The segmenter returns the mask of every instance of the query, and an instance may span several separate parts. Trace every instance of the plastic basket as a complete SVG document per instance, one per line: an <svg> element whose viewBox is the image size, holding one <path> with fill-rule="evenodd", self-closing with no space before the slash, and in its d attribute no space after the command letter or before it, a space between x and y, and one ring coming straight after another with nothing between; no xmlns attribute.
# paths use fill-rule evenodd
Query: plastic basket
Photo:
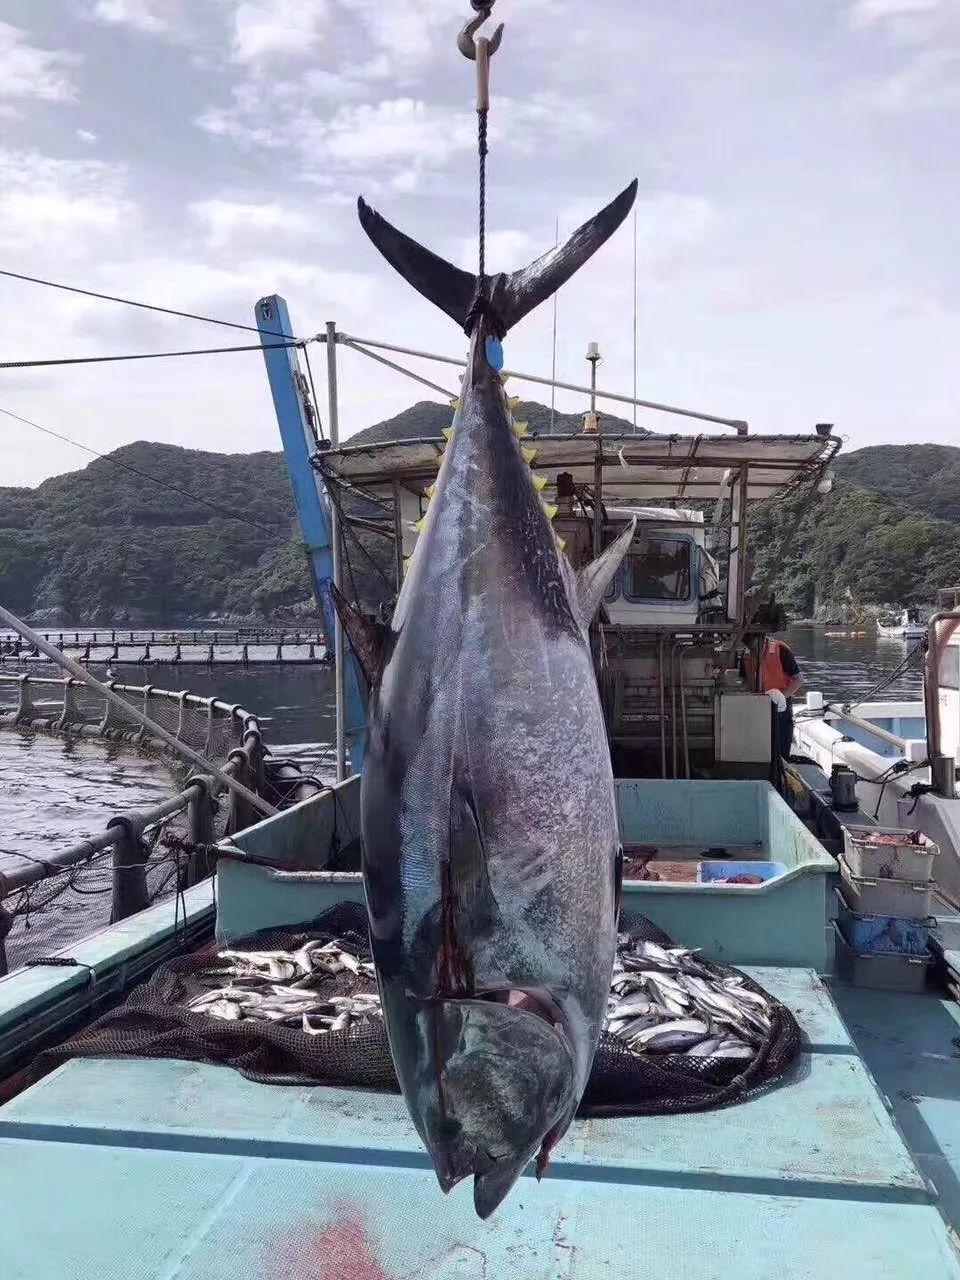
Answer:
<svg viewBox="0 0 960 1280"><path fill-rule="evenodd" d="M939 852L938 846L920 833L908 829L844 827L844 857L853 875L867 879L892 879L922 883L932 879L933 859Z"/></svg>
<svg viewBox="0 0 960 1280"><path fill-rule="evenodd" d="M759 876L766 882L786 873L786 866L778 862L739 860L724 860L722 861L703 861L699 863L697 873L697 882L703 884L714 884L741 875Z"/></svg>
<svg viewBox="0 0 960 1280"><path fill-rule="evenodd" d="M839 858L844 896L850 908L858 914L888 916L921 921L932 914L933 884L893 879L866 879L853 875L843 856Z"/></svg>
<svg viewBox="0 0 960 1280"><path fill-rule="evenodd" d="M856 951L880 954L927 956L931 929L935 923L933 916L924 921L904 917L867 914L859 914L851 909L838 888L837 895L839 906L838 924L845 939Z"/></svg>

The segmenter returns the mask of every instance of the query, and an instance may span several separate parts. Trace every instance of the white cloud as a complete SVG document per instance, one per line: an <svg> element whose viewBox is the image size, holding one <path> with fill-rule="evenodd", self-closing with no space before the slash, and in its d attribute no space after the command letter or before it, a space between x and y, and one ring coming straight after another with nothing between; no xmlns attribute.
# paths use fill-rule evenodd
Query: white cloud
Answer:
<svg viewBox="0 0 960 1280"><path fill-rule="evenodd" d="M96 144L99 140L99 136L96 132L86 129L76 129L76 136L78 140L88 145Z"/></svg>
<svg viewBox="0 0 960 1280"><path fill-rule="evenodd" d="M511 271L521 268L543 253L549 246L538 244L530 232L517 229L497 229L486 234L486 256L488 272ZM465 270L476 272L478 264L478 235L457 242L451 255L452 260Z"/></svg>
<svg viewBox="0 0 960 1280"><path fill-rule="evenodd" d="M174 14L178 16L181 8L177 0L159 0L97 0L92 12L92 16L106 23L129 26L142 31L152 33L164 32L170 29Z"/></svg>
<svg viewBox="0 0 960 1280"><path fill-rule="evenodd" d="M941 0L855 0L850 13L851 19L855 25L866 26L908 16L931 13L940 8Z"/></svg>
<svg viewBox="0 0 960 1280"><path fill-rule="evenodd" d="M321 41L329 14L328 0L245 0L237 7L233 20L233 51L236 61L247 64L255 63L263 59L278 56L308 56Z"/></svg>
<svg viewBox="0 0 960 1280"><path fill-rule="evenodd" d="M454 38L471 14L464 0L339 0L340 7L354 15L362 25L364 36L377 47L388 52L395 70L408 70L422 66L436 59L447 59L454 47ZM520 22L525 36L537 30L541 14L549 15L552 24L565 21L571 0L523 0L522 11L517 5L512 12L502 14L510 31L515 33ZM492 20L477 34L492 35L501 15L495 13Z"/></svg>
<svg viewBox="0 0 960 1280"><path fill-rule="evenodd" d="M892 49L895 62L891 69L861 82L853 91L853 101L875 109L892 112L952 110L960 107L960 3L956 0L857 0L850 12L853 25L861 30L877 32L886 49Z"/></svg>
<svg viewBox="0 0 960 1280"><path fill-rule="evenodd" d="M78 257L91 250L91 239L114 233L129 226L136 213L135 207L123 194L124 170L96 161L77 161L54 158L34 152L22 152L0 149L0 244L14 248L22 253L54 249Z"/></svg>
<svg viewBox="0 0 960 1280"><path fill-rule="evenodd" d="M194 203L190 206L190 213L204 230L207 243L213 248L223 248L246 236L261 236L265 233L308 234L316 229L316 220L277 204L246 202L212 198Z"/></svg>
<svg viewBox="0 0 960 1280"><path fill-rule="evenodd" d="M960 109L960 51L938 48L919 50L898 69L866 87L861 94L861 99L866 105L896 113L917 110L935 111Z"/></svg>
<svg viewBox="0 0 960 1280"><path fill-rule="evenodd" d="M19 99L32 99L55 102L70 101L77 95L72 74L82 60L78 54L69 51L44 49L32 44L23 30L0 20L0 98Z"/></svg>
<svg viewBox="0 0 960 1280"><path fill-rule="evenodd" d="M379 48L388 50L397 62L421 62L439 54L438 37L443 32L454 34L464 21L467 10L462 0L388 0L340 0L342 7L356 15L363 25L367 37ZM442 45L442 51L447 54L451 45Z"/></svg>
<svg viewBox="0 0 960 1280"><path fill-rule="evenodd" d="M205 111L195 122L206 131L245 147L290 151L298 156L301 176L334 190L345 179L364 181L371 190L383 186L404 193L419 190L424 175L443 169L455 158L477 148L477 117L473 109L407 96L360 103L342 102L333 112L326 102L317 107L296 91L297 81L249 81L235 89L232 107ZM500 96L490 124L490 144L499 150L531 156L545 145L555 149L568 149L598 134L598 121L584 105L573 101L565 103L549 89L522 99ZM556 125L561 116L564 122L561 132Z"/></svg>
<svg viewBox="0 0 960 1280"><path fill-rule="evenodd" d="M720 219L715 203L703 196L671 191L638 195L634 212L613 239L609 250L604 250L605 258L617 273L627 271L632 285L632 260L635 217L638 263L642 288L657 286L690 269L697 270L701 264L693 262L693 251L706 242L717 229ZM581 199L565 206L560 213L560 235L561 241L598 212L602 201L595 199Z"/></svg>
<svg viewBox="0 0 960 1280"><path fill-rule="evenodd" d="M360 104L344 103L332 113L315 111L307 104L295 102L271 89L272 112L264 110L264 97L255 86L248 85L236 93L232 109L208 111L196 121L204 130L245 147L289 150L298 157L300 175L334 189L346 174L353 182L362 177L372 185L390 184L395 189L410 191L417 188L422 173L442 168L454 156L476 146L476 117L473 112L456 110L412 98L398 98Z"/></svg>
<svg viewBox="0 0 960 1280"><path fill-rule="evenodd" d="M321 126L320 133L326 153L335 159L362 166L371 162L428 160L431 167L441 166L453 155L475 143L476 122L472 114L446 111L429 106L422 100L402 98L341 108L326 127Z"/></svg>

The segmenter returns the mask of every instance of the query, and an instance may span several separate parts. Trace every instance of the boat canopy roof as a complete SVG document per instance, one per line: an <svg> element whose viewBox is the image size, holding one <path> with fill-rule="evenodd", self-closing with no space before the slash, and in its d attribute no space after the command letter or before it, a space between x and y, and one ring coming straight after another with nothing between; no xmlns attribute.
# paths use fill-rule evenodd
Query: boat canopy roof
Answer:
<svg viewBox="0 0 960 1280"><path fill-rule="evenodd" d="M710 500L728 494L732 482L745 483L748 502L764 501L817 482L839 450L841 442L835 435L654 435L585 433L577 435L532 435L524 440L537 452L531 466L547 479L547 491L555 490L557 474L566 472L580 485L594 490L599 465L603 499L639 502L654 500ZM323 475L372 493L391 493L395 484L421 494L435 480L446 441L441 437L340 445L316 455L315 463Z"/></svg>

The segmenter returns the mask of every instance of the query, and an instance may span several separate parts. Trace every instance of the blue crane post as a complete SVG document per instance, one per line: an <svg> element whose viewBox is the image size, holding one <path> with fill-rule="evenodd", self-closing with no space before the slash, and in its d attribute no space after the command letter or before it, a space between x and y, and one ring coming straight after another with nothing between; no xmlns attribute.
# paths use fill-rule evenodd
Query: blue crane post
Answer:
<svg viewBox="0 0 960 1280"><path fill-rule="evenodd" d="M292 488L300 529L305 542L318 598L321 604L328 651L333 652L336 621L331 588L334 576L331 510L321 479L311 463L314 441L308 422L300 389L301 377L296 346L282 346L283 336L294 337L286 302L281 296L273 295L259 300L255 309L256 322L260 333L267 373ZM361 680L353 652L344 636L344 668L345 734L352 767L356 773L362 769L367 733L365 706Z"/></svg>

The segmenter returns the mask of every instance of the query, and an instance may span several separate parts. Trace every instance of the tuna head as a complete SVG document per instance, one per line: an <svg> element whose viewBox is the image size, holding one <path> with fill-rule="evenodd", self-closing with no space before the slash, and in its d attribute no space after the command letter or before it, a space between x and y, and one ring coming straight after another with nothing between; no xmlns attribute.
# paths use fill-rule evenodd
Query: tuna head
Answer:
<svg viewBox="0 0 960 1280"><path fill-rule="evenodd" d="M447 1192L464 1178L474 1175L474 1204L479 1217L486 1218L494 1211L555 1129L564 1126L578 1103L574 1062L563 1032L535 1012L486 999L426 1001L415 1009L417 1061L407 1099L412 1118L428 1150L442 1191Z"/></svg>

